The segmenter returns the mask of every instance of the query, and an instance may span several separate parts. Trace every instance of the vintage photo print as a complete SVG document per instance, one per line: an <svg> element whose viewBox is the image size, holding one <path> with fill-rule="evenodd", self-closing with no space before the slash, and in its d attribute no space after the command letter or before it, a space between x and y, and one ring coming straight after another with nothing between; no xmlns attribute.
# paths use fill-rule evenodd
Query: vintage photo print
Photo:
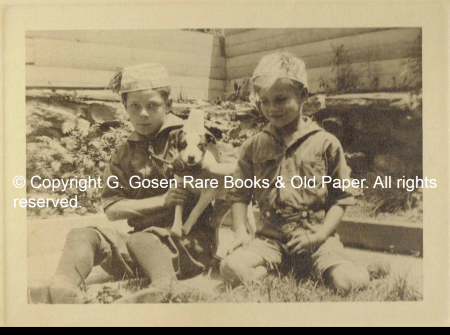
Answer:
<svg viewBox="0 0 450 335"><path fill-rule="evenodd" d="M382 21L368 24L353 16L345 25L341 20L279 26L258 20L251 24L229 18L220 25L209 20L146 25L142 12L154 17L168 8L157 4L141 7L92 7L93 13L104 8L115 18L123 8L136 24L101 22L84 27L75 21L63 25L67 7L34 9L60 15L47 25L26 23L32 9L7 11L5 49L6 77L12 84L6 90L5 110L6 152L17 156L14 167L5 159L7 193L5 231L6 278L5 311L10 323L19 303L27 313L40 312L30 323L52 324L108 323L114 313L132 313L136 324L235 325L256 323L250 320L221 321L247 306L260 306L249 314L289 310L294 320L266 320L273 325L300 324L291 308L331 312L334 324L354 310L385 314L395 309L398 323L414 322L415 310L431 310L423 320L442 324L442 313L431 314L435 293L428 289L434 279L446 300L448 287L448 244L440 244L449 237L445 214L446 186L446 81L444 52L429 54L442 39L431 33L440 30L420 15L404 22ZM55 321L50 315L66 308L81 316L88 314L87 321ZM198 316L173 320L175 306L192 311ZM317 5L304 8L314 14L320 8L327 17L332 9ZM20 268L12 267L15 259L24 272L21 281L11 282ZM23 147L14 152L11 140L20 136ZM21 53L14 49L13 34L23 42ZM20 80L13 80L12 64L18 64ZM154 315L151 320L138 319L145 310ZM126 325L131 321L123 316L111 322ZM23 226L12 226L12 218L23 218ZM74 17L82 16L88 7L76 8ZM432 5L428 11L444 22ZM207 322L200 316L214 308ZM101 317L107 307L113 314ZM13 101L19 101L12 117ZM384 316L385 323L397 321ZM276 16L281 7L266 17ZM13 293L23 298L14 302ZM369 4L361 15L367 17Z"/></svg>

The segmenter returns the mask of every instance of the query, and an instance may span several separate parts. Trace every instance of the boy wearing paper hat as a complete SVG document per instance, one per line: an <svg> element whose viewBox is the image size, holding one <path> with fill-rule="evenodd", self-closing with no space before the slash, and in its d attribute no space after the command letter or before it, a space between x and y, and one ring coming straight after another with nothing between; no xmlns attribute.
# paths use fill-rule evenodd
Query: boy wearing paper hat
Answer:
<svg viewBox="0 0 450 335"><path fill-rule="evenodd" d="M133 302L158 302L163 298L164 292L176 289L177 279L192 277L202 272L214 255L216 247L215 230L209 225L211 211L206 210L189 236L183 237L183 241L175 241L175 249L168 242L170 238L167 233L174 221L174 207L184 203L184 220L188 215L197 201L189 201L185 189L147 188L136 188L131 184L132 177L153 180L170 179L174 177L166 162L174 159L166 148L172 132L181 129L184 124L182 120L168 112L171 106L169 78L165 68L158 64L144 64L119 70L109 86L121 96L135 131L122 143L118 145L105 172L102 197L103 208L109 220L128 220L128 224L135 229L134 235L124 234L114 230L94 227L73 230L69 233L62 257L50 288L51 301L56 304L79 303L84 301L79 287L92 271L93 266L100 265L110 274L119 279L134 276L138 267L153 284L148 290L142 292Z"/></svg>
<svg viewBox="0 0 450 335"><path fill-rule="evenodd" d="M368 267L357 264L346 254L336 231L348 205L352 205L354 201L352 193L322 183L322 176L329 176L334 180L350 179L343 150L339 140L302 115L303 106L308 96L307 75L304 62L288 52L270 54L263 58L256 69L252 80L258 107L271 123L262 132L243 143L237 171L233 179L269 179L270 187L266 189L231 189L228 199L233 203L232 208L235 231L235 241L230 254L221 264L221 269L228 281L235 284L256 280L267 273L267 269L289 264L302 276L313 274L318 278L322 278L341 293L347 294L355 289L367 287L371 275L376 276L387 275L390 265L375 261ZM255 240L250 241L245 225L247 206L254 196L258 203L262 217L263 228ZM317 183L314 188L299 185L300 177L310 179L316 178Z"/></svg>

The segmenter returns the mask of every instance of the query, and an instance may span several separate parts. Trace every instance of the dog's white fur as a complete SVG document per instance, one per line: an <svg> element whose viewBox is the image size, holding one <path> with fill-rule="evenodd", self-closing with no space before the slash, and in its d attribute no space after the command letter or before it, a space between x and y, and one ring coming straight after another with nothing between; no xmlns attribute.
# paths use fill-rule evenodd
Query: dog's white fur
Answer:
<svg viewBox="0 0 450 335"><path fill-rule="evenodd" d="M191 171L187 170L185 176L191 176L195 179L210 180L214 179L218 181L219 185L216 189L210 187L199 189L189 187L189 191L200 195L199 200L190 215L184 226L182 221L183 205L176 206L175 213L175 220L172 228L172 232L181 237L183 233L187 236L196 223L198 219L209 205L216 197L218 193L224 190L224 180L225 176L232 176L236 168L237 161L230 163L219 163L220 155L217 145L208 145L204 154L198 147L202 139L201 135L193 133L186 133L185 138L187 142L186 148L179 153L182 160L187 166L200 166L194 171L200 171L192 175ZM250 234L254 236L256 229L256 225L251 204L250 203L248 214L248 229ZM184 175L176 175L177 179L182 182Z"/></svg>

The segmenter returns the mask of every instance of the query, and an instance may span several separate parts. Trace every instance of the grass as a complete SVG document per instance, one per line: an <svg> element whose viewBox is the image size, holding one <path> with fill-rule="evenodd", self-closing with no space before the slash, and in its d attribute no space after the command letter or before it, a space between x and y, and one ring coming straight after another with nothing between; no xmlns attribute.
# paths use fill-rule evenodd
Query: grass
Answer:
<svg viewBox="0 0 450 335"><path fill-rule="evenodd" d="M370 302L423 301L423 296L418 285L411 280L407 274L394 274L384 279L373 281L367 289L353 292L347 296L340 295L320 282L309 279L298 280L293 274L283 275L271 274L257 283L243 285L233 289L224 285L219 286L217 294L205 294L196 289L187 289L178 294L169 291L163 299L162 303L287 303L310 302ZM108 304L121 297L137 292L143 288L143 280L135 279L98 286L90 286L86 293L86 304Z"/></svg>

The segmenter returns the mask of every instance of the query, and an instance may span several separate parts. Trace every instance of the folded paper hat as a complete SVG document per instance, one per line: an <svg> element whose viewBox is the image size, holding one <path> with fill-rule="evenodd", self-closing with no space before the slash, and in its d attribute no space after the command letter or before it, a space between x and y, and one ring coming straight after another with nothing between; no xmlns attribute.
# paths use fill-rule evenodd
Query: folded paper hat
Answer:
<svg viewBox="0 0 450 335"><path fill-rule="evenodd" d="M206 132L204 124L205 120L204 119L204 111L196 109L191 109L189 117L184 127L184 130L188 133L192 133L197 134L204 135Z"/></svg>
<svg viewBox="0 0 450 335"><path fill-rule="evenodd" d="M168 74L166 70L162 65L155 63L149 63L135 66L127 67L123 70L120 89L119 94L127 93L137 91L157 88L166 87L170 86L169 82L169 78Z"/></svg>
<svg viewBox="0 0 450 335"><path fill-rule="evenodd" d="M277 52L279 53L274 53L267 56L263 57L256 69L253 76L253 83L257 79L264 76L278 79L281 78L287 78L302 83L307 89L308 87L306 68L304 62L290 53L284 52Z"/></svg>

